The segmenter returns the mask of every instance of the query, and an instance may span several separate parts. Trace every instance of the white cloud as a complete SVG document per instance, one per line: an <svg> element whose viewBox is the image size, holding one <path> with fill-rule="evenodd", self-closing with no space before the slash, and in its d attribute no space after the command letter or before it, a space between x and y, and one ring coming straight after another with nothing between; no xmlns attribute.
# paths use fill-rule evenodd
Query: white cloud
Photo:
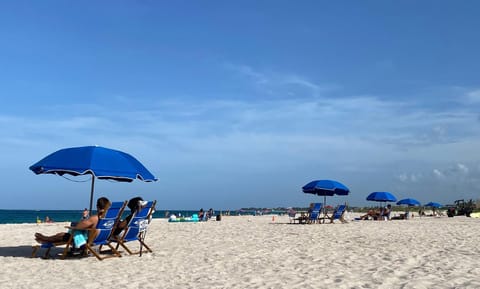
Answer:
<svg viewBox="0 0 480 289"><path fill-rule="evenodd" d="M469 168L466 165L459 163L457 165L458 170L463 173L466 174L469 172Z"/></svg>
<svg viewBox="0 0 480 289"><path fill-rule="evenodd" d="M437 177L442 179L446 177L445 176L443 172L438 169L434 169L433 172L433 174Z"/></svg>
<svg viewBox="0 0 480 289"><path fill-rule="evenodd" d="M269 82L269 78L264 74L257 71L252 67L247 65L235 65L230 63L226 63L225 66L227 68L237 72L250 78L254 80L255 83L260 84L265 84Z"/></svg>
<svg viewBox="0 0 480 289"><path fill-rule="evenodd" d="M465 99L470 103L480 103L480 88L479 90L475 90L467 92L465 95Z"/></svg>
<svg viewBox="0 0 480 289"><path fill-rule="evenodd" d="M422 177L422 175L421 174L409 173L411 174L406 173L402 173L398 175L397 178L399 180L402 182L407 183L415 183L419 181Z"/></svg>

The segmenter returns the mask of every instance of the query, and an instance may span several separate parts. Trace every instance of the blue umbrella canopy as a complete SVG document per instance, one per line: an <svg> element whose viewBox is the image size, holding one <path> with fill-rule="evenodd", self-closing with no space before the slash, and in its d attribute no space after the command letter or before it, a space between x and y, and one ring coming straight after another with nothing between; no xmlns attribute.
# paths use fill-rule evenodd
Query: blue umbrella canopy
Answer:
<svg viewBox="0 0 480 289"><path fill-rule="evenodd" d="M373 192L367 196L367 200L369 201L386 202L395 202L397 201L396 197L392 194L388 192Z"/></svg>
<svg viewBox="0 0 480 289"><path fill-rule="evenodd" d="M334 194L339 195L348 195L350 191L345 185L337 181L329 180L316 180L309 183L302 187L302 192L307 193L316 194L322 196L333 196Z"/></svg>
<svg viewBox="0 0 480 289"><path fill-rule="evenodd" d="M423 206L430 207L439 208L443 206L439 203L434 202L430 202L428 203Z"/></svg>
<svg viewBox="0 0 480 289"><path fill-rule="evenodd" d="M403 205L414 206L421 205L421 204L418 200L411 198L406 198L401 200L396 203L398 205Z"/></svg>
<svg viewBox="0 0 480 289"><path fill-rule="evenodd" d="M113 180L123 182L131 182L136 179L148 182L157 181L154 175L147 170L144 165L128 153L98 146L85 146L83 147L77 147L61 149L47 156L31 166L30 169L36 174L53 174L62 175L67 174L75 176L90 174L92 175L92 179L90 203L90 212L92 207L94 188L94 182L95 178Z"/></svg>

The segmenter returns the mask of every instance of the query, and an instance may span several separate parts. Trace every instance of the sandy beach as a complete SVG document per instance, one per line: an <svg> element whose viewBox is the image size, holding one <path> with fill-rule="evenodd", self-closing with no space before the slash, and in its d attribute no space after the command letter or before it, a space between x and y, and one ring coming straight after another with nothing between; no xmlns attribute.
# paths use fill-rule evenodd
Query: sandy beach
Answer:
<svg viewBox="0 0 480 289"><path fill-rule="evenodd" d="M300 288L480 288L480 219L461 217L427 217L410 220L376 221L352 221L348 223L300 225L289 224L288 216L277 216L273 222L271 216L222 217L222 221L211 221L200 223L169 223L164 219L153 219L146 241L155 252L136 256L126 256L98 261L94 256L78 259L53 259L31 258L31 247L34 243L33 236L36 231L48 234L63 231L66 223L40 224L0 225L0 250L1 266L0 281L4 288Z"/></svg>

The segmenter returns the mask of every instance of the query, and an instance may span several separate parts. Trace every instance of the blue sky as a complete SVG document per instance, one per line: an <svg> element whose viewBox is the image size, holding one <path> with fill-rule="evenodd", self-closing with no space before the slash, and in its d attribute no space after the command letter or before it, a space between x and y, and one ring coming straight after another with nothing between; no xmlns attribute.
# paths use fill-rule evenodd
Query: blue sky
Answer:
<svg viewBox="0 0 480 289"><path fill-rule="evenodd" d="M0 107L2 202L3 209L80 209L88 205L90 185L88 178L76 178L77 183L52 175L34 175L28 167L50 153L64 147L98 145L130 152L160 180L155 183L134 182L130 184L96 181L96 196L105 195L114 201L141 195L147 199L157 199L159 209L177 209L303 206L319 198L301 193L302 186L314 179L335 179L351 188L350 196L328 198L331 204L347 202L353 205L372 205L364 200L371 191L390 191L400 198L412 197L424 202L452 203L457 198L480 198L480 76L479 3L475 1L98 1L83 2L47 1L2 1L0 6L0 92L2 103Z"/></svg>

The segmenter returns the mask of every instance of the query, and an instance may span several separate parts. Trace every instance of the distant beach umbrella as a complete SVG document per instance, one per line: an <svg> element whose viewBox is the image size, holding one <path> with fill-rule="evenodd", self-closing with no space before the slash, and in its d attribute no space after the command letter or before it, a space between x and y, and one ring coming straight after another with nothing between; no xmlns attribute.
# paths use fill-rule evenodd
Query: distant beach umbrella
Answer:
<svg viewBox="0 0 480 289"><path fill-rule="evenodd" d="M412 198L406 198L401 200L396 203L398 205L403 205L414 206L418 206L422 204L417 200Z"/></svg>
<svg viewBox="0 0 480 289"><path fill-rule="evenodd" d="M90 200L90 212L92 209L95 178L113 180L121 182L131 182L136 179L148 182L157 181L154 175L149 172L138 160L129 154L124 152L98 146L85 146L83 147L77 147L61 149L47 156L29 168L36 174L54 174L62 176L65 174L75 176L91 174L92 176Z"/></svg>
<svg viewBox="0 0 480 289"><path fill-rule="evenodd" d="M367 201L386 202L395 202L397 201L396 197L392 194L388 192L373 192L366 197Z"/></svg>
<svg viewBox="0 0 480 289"><path fill-rule="evenodd" d="M428 203L423 206L430 207L439 208L443 206L439 203L434 202L430 202Z"/></svg>
<svg viewBox="0 0 480 289"><path fill-rule="evenodd" d="M324 196L323 212L326 216L326 196L341 195L348 195L350 192L349 188L343 184L337 181L331 180L316 180L309 183L302 187L302 190L304 193L315 194L320 196Z"/></svg>

